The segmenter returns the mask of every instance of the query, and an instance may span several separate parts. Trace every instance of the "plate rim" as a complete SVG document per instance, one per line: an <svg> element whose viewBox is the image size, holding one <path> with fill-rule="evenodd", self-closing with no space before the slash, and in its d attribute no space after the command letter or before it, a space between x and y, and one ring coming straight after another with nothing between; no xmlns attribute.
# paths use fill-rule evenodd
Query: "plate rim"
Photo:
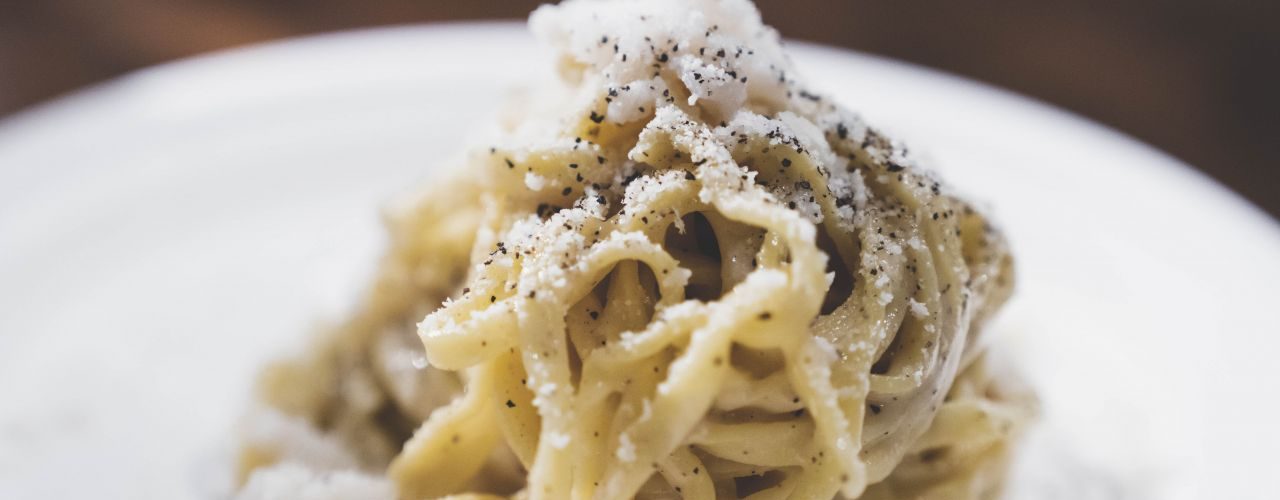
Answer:
<svg viewBox="0 0 1280 500"><path fill-rule="evenodd" d="M0 119L0 152L12 136L62 115L83 119L76 107L127 97L128 87L144 79L180 79L183 74L199 68L272 53L308 49L329 44L346 44L358 40L369 44L374 39L409 35L440 37L502 36L528 36L527 24L523 21L514 19L496 19L411 23L342 30L296 36L219 49L132 70L28 106ZM923 78L945 81L945 85L961 92L985 96L1004 103L1005 107L1043 116L1065 126L1111 138L1158 160L1164 170L1206 187L1205 192L1215 192L1212 202L1243 216L1256 228L1280 243L1280 221L1256 204L1202 170L1155 146L1114 127L1036 97L938 68L853 49L789 38L783 38L787 47L824 58L841 59L855 58Z"/></svg>

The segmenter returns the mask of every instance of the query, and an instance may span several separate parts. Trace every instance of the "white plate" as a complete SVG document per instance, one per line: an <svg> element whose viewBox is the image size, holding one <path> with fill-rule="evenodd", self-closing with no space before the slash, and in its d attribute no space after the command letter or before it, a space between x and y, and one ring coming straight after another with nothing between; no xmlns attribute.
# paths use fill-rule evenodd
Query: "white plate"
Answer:
<svg viewBox="0 0 1280 500"><path fill-rule="evenodd" d="M302 341L309 324L337 316L358 293L382 246L377 207L448 165L473 130L494 113L496 95L537 78L544 66L521 26L489 24L396 28L302 39L223 53L149 69L47 105L0 124L0 498L180 498L200 496L225 459L229 428L246 402L253 376L263 361ZM1018 461L1013 498L1241 498L1266 494L1252 489L1277 463L1277 329L1274 308L1280 296L1280 229L1237 197L1171 158L1105 128L1024 98L943 74L846 51L797 45L794 59L811 80L928 155L947 179L990 205L1012 240L1019 260L1019 291L995 328L1045 402L1045 414Z"/></svg>

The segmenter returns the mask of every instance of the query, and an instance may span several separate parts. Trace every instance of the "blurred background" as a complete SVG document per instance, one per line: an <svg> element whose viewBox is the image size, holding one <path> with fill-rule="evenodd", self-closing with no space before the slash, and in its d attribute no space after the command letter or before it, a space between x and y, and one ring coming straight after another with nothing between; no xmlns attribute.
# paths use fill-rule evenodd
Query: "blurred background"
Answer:
<svg viewBox="0 0 1280 500"><path fill-rule="evenodd" d="M1171 153L1216 178L1276 216L1280 216L1280 0L1244 0L758 0L766 21L789 37L875 53L953 72L1033 96L1107 124ZM0 117L137 68L210 51L319 32L406 23L523 17L541 1L533 0L474 1L411 0L0 0ZM1088 162L1088 151L1065 152Z"/></svg>

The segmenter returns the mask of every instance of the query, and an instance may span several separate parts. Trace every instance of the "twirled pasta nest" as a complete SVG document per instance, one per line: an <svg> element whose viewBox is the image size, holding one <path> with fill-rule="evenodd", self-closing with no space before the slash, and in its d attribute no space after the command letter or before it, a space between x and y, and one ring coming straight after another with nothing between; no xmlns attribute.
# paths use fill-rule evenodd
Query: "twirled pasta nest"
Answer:
<svg viewBox="0 0 1280 500"><path fill-rule="evenodd" d="M562 85L552 108L535 105L512 119L505 142L477 153L455 182L431 191L391 221L393 243L368 302L310 355L277 365L265 377L262 391L278 425L251 435L241 460L244 474L280 462L304 462L320 468L355 468L385 474L401 498L428 498L464 492L511 494L533 498L986 498L998 491L1011 440L1033 411L1030 397L988 374L976 337L982 322L1005 300L1012 286L1011 260L999 233L896 145L852 114L798 83L776 37L746 2L574 2L535 13L534 26L560 52Z"/></svg>

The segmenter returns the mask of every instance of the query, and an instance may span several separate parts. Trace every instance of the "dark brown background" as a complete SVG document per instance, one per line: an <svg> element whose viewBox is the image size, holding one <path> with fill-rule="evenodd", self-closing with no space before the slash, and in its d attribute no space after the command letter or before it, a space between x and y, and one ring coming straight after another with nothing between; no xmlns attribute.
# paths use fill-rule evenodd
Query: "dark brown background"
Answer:
<svg viewBox="0 0 1280 500"><path fill-rule="evenodd" d="M760 0L765 19L789 37L854 48L948 70L1034 96L1118 128L1198 166L1274 214L1280 216L1280 12L1280 0L984 0ZM414 22L524 16L540 1L340 0L0 0L0 116L83 86L140 67L211 50L323 31Z"/></svg>

